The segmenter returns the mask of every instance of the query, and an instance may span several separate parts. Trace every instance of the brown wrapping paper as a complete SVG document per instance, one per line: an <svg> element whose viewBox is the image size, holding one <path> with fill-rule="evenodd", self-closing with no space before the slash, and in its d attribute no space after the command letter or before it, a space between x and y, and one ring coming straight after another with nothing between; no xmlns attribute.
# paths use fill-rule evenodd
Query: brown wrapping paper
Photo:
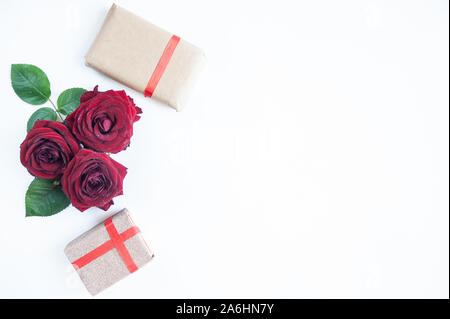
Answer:
<svg viewBox="0 0 450 319"><path fill-rule="evenodd" d="M127 268L117 250L115 247L76 271L89 292L93 295L95 295L123 278L130 274ZM72 263L111 239L105 227L103 222L78 237L68 244L65 249L65 253L70 262ZM140 268L150 261L153 257L153 253L148 247L140 232L124 242L125 246L129 252L136 266ZM123 209L112 217L112 221L119 234L135 225L131 218L127 209Z"/></svg>
<svg viewBox="0 0 450 319"><path fill-rule="evenodd" d="M144 93L150 78L172 34L154 25L118 6L113 4L107 15L103 25L97 37L85 57L86 64L96 69L110 77L139 92ZM166 69L161 78L152 97L180 111L187 102L189 96L205 62L205 56L202 50L191 44L181 38Z"/></svg>

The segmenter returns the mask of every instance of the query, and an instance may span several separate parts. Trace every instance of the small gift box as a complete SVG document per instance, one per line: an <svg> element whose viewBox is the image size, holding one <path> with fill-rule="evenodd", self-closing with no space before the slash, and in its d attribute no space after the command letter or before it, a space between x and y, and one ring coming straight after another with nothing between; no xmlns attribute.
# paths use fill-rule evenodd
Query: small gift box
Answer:
<svg viewBox="0 0 450 319"><path fill-rule="evenodd" d="M131 218L127 209L124 209L86 232L68 244L65 249L65 253L69 260L77 271L81 279L89 292L93 295L95 295L143 266L153 258L153 254L145 242L139 230L135 225Z"/></svg>
<svg viewBox="0 0 450 319"><path fill-rule="evenodd" d="M202 50L182 39L154 25L118 6L113 4L97 37L85 57L86 64L94 68L129 87L143 93L147 97L153 97L179 111L185 104L197 78L205 62L205 56Z"/></svg>

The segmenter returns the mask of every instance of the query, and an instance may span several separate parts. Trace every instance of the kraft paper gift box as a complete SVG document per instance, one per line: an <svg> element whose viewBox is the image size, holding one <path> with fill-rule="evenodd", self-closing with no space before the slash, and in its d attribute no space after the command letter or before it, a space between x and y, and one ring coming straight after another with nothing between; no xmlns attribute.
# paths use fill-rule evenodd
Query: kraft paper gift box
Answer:
<svg viewBox="0 0 450 319"><path fill-rule="evenodd" d="M139 230L133 222L127 209L124 209L81 235L68 244L65 249L65 253L67 257L77 271L83 283L91 294L95 295L143 266L153 258L153 254L144 240Z"/></svg>
<svg viewBox="0 0 450 319"><path fill-rule="evenodd" d="M142 93L148 97L153 97L179 111L183 108L205 63L205 56L202 50L186 41L152 24L117 5L113 4L106 17L100 31L85 57L86 64L131 88Z"/></svg>

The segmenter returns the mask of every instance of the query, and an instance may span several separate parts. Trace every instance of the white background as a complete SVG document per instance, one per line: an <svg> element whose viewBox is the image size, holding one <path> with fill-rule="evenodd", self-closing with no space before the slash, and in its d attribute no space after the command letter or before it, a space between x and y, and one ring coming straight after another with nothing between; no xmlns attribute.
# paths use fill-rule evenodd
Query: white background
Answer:
<svg viewBox="0 0 450 319"><path fill-rule="evenodd" d="M145 113L136 125L130 148L112 157L128 167L123 194L107 213L95 208L82 213L71 207L56 216L45 218L25 218L24 195L32 178L19 161L19 146L26 134L26 122L37 107L26 104L16 96L10 85L10 63L30 63L41 67L50 78L53 101L63 90L72 87L122 89L122 85L85 66L83 58L100 27L112 1L0 1L1 170L0 253L0 297L90 298L62 251L68 242L123 207L127 207L157 256L150 264L97 296L98 298L247 297L322 297L391 298L402 297L449 298L449 1L239 1L117 1L125 8L205 49L209 61L187 107L179 113L130 89L126 90Z"/></svg>

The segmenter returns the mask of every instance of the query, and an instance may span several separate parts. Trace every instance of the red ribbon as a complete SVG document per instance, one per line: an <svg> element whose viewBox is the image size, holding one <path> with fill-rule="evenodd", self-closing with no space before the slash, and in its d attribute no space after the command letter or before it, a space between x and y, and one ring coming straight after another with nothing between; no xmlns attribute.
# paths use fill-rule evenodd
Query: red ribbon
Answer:
<svg viewBox="0 0 450 319"><path fill-rule="evenodd" d="M109 251L116 248L118 252L130 273L134 272L138 269L124 243L127 240L139 233L140 231L138 227L134 226L119 234L112 221L112 217L109 217L104 223L107 231L111 239L77 260L72 263L73 267L78 270Z"/></svg>
<svg viewBox="0 0 450 319"><path fill-rule="evenodd" d="M153 94L156 88L156 87L160 80L180 40L179 36L173 35L170 39L150 79L145 90L144 95L150 98Z"/></svg>

